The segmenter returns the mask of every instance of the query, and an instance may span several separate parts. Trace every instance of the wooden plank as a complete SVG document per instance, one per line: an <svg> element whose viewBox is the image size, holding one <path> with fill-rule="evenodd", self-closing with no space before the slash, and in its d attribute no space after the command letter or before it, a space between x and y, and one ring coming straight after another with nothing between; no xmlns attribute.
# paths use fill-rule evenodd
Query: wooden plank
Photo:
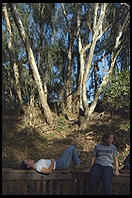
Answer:
<svg viewBox="0 0 132 198"><path fill-rule="evenodd" d="M16 195L17 193L17 189L16 182L14 181L10 181L9 186L9 195Z"/></svg>
<svg viewBox="0 0 132 198"><path fill-rule="evenodd" d="M31 173L39 173L35 171L37 170L32 169L30 170L20 169L6 168L2 168L2 171L3 173L6 172L21 173L25 172L28 173L30 172ZM55 170L51 173L70 173L73 171L65 170ZM79 170L79 172L80 172L80 171Z"/></svg>
<svg viewBox="0 0 132 198"><path fill-rule="evenodd" d="M47 179L51 177L51 175L57 175L55 176L62 175L70 175L72 173L73 175L77 175L83 177L83 176L85 177L89 175L89 173L87 173L87 170L70 171L66 170L67 171L61 170L63 171L56 170L52 172L52 173L48 175L36 172L35 170L23 170L21 169L17 170L19 169L6 168L2 168L2 174L3 178L6 174L6 173L12 173L11 174L16 175L18 174L20 176L18 177L23 177L24 175L24 178L27 174L27 178L29 176L37 177L37 179L40 178L40 180L42 176L45 177L47 177ZM130 177L130 173L119 173L121 174L117 177ZM113 178L115 177L117 176L113 176ZM9 178L10 176L10 174L9 174ZM14 173L18 173L17 174L16 174Z"/></svg>
<svg viewBox="0 0 132 198"><path fill-rule="evenodd" d="M66 170L55 170L51 173L79 173L84 174L82 173L88 174L90 173L87 173L87 170L72 170L74 171ZM36 172L34 169L30 170L17 169L9 168L2 168L2 172ZM130 172L121 172L120 175L123 176L130 176Z"/></svg>
<svg viewBox="0 0 132 198"><path fill-rule="evenodd" d="M71 173L62 173L64 172L60 173L62 172L58 173L52 173L48 175L36 173L37 172L2 172L2 180L44 180L42 179L50 180L54 180L54 179L56 180L61 179L65 180L66 178L66 180L70 178Z"/></svg>
<svg viewBox="0 0 132 198"><path fill-rule="evenodd" d="M129 185L120 184L120 195L130 195L130 185L128 186Z"/></svg>
<svg viewBox="0 0 132 198"><path fill-rule="evenodd" d="M20 195L20 181L18 179L16 182L16 195Z"/></svg>
<svg viewBox="0 0 132 198"><path fill-rule="evenodd" d="M20 180L22 181L18 180L20 189L19 188L20 192L20 195L24 195L24 193L26 194L26 192L23 191L27 190L25 189L26 187L26 181Z"/></svg>
<svg viewBox="0 0 132 198"><path fill-rule="evenodd" d="M28 181L28 194L31 195L36 195L37 193L37 181L35 180L32 180ZM40 180L39 179L39 181L40 181Z"/></svg>
<svg viewBox="0 0 132 198"><path fill-rule="evenodd" d="M23 195L34 194L42 194L46 195L55 194L59 195L64 194L88 194L89 188L89 173L83 170L84 171L72 171L74 172L66 171L55 171L48 175L38 173L34 170L20 170L6 169L2 169L2 193L7 194L25 194ZM112 181L112 190L114 194L119 194L130 193L130 174L128 173L126 174L122 173L118 176L113 176ZM102 191L102 189L99 189L98 192Z"/></svg>
<svg viewBox="0 0 132 198"><path fill-rule="evenodd" d="M57 194L57 184L58 180L52 180L53 184L53 190L52 188L53 192L52 190L54 196L55 195Z"/></svg>
<svg viewBox="0 0 132 198"><path fill-rule="evenodd" d="M112 179L112 183L128 183L129 185L130 181L130 177L125 177L127 176L123 177L125 176L114 176Z"/></svg>
<svg viewBox="0 0 132 198"><path fill-rule="evenodd" d="M62 185L64 185L63 180L57 180L56 194L59 195L63 195L64 192L63 189L64 186Z"/></svg>
<svg viewBox="0 0 132 198"><path fill-rule="evenodd" d="M70 193L69 189L70 181L71 180L65 180L61 181L63 182L63 195L69 195Z"/></svg>
<svg viewBox="0 0 132 198"><path fill-rule="evenodd" d="M37 186L36 184L37 188L37 190L36 195L40 195L41 194L40 191L40 180L37 180L36 182Z"/></svg>
<svg viewBox="0 0 132 198"><path fill-rule="evenodd" d="M112 184L112 195L119 195L120 190L119 187L120 187L119 184L115 183L114 186Z"/></svg>
<svg viewBox="0 0 132 198"><path fill-rule="evenodd" d="M2 182L2 195L7 195L7 182L3 181Z"/></svg>
<svg viewBox="0 0 132 198"><path fill-rule="evenodd" d="M48 180L47 183L47 193L48 195L52 195L52 186L51 188L52 184L52 180Z"/></svg>
<svg viewBox="0 0 132 198"><path fill-rule="evenodd" d="M24 180L23 187L23 195L27 195L27 182L28 181Z"/></svg>
<svg viewBox="0 0 132 198"><path fill-rule="evenodd" d="M46 195L49 195L49 184L50 180L46 180Z"/></svg>
<svg viewBox="0 0 132 198"><path fill-rule="evenodd" d="M44 180L43 179L43 183L42 186L43 184L42 190L42 194L45 195L46 195L46 182L48 181Z"/></svg>

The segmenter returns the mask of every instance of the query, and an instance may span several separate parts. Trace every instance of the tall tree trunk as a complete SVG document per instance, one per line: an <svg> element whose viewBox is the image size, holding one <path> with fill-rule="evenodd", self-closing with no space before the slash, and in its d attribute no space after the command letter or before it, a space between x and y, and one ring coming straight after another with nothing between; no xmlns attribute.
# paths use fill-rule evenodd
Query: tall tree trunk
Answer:
<svg viewBox="0 0 132 198"><path fill-rule="evenodd" d="M77 32L78 38L78 46L80 58L80 75L79 77L80 81L79 85L80 95L80 109L83 114L87 117L89 111L89 107L87 93L87 82L89 74L90 68L91 68L94 51L97 41L100 39L103 34L102 27L103 19L105 15L105 11L107 6L107 4L103 4L101 8L100 15L99 19L97 20L98 11L99 5L97 2L94 7L93 27L92 34L92 41L85 46L83 45L82 44L80 29L81 24L80 17L80 6L78 7L77 20L77 24L78 34ZM87 59L86 58L86 50L89 49L89 53ZM83 121L87 121L86 117ZM82 119L80 116L79 119L81 118Z"/></svg>
<svg viewBox="0 0 132 198"><path fill-rule="evenodd" d="M41 79L39 73L32 50L28 40L29 40L26 34L22 23L20 18L18 14L15 6L14 3L10 3L10 5L12 12L14 20L19 32L25 47L27 52L30 65L31 68L33 72L33 74L35 81L36 85L38 89L39 94L40 102L44 111L44 114L48 123L48 124L52 124L53 122L53 115L51 111L47 102L46 97L44 93L44 92Z"/></svg>
<svg viewBox="0 0 132 198"><path fill-rule="evenodd" d="M97 16L99 4L97 3L96 2L95 9L95 10L93 22L93 37L90 45L87 46L90 48L90 49L88 57L88 61L86 63L86 70L83 77L83 103L86 116L89 109L87 95L87 87L86 87L89 74L92 63L92 61L93 57L96 44L99 39L100 39L104 32L103 32L102 28L103 22L103 18L104 20L107 5L106 3L102 3L101 8L99 19L97 21ZM85 47L86 49L82 50L84 51L84 54L87 48Z"/></svg>
<svg viewBox="0 0 132 198"><path fill-rule="evenodd" d="M73 29L72 24L72 22L74 23L74 21L72 21L70 25L68 18L67 17L67 16L65 8L63 3L61 3L61 5L63 12L67 25L69 33L68 42L68 63L66 75L66 107L67 111L71 112L72 110L72 95L71 86L71 82L72 76L71 78L72 72L72 50L74 39L74 32L77 30Z"/></svg>
<svg viewBox="0 0 132 198"><path fill-rule="evenodd" d="M15 83L15 88L20 104L22 104L21 88L20 87L19 76L18 65L16 64L15 57L13 49L13 35L11 29L10 21L8 15L7 9L6 6L8 4L4 3L2 9L5 19L7 25L7 29L9 34L9 40L8 47L10 56L11 64L13 68Z"/></svg>
<svg viewBox="0 0 132 198"><path fill-rule="evenodd" d="M72 48L74 39L72 33L72 31L70 31L69 34L69 43L68 47L69 45L68 54L68 64L67 68L66 81L66 107L67 111L71 112L72 108L72 99L71 82L72 66Z"/></svg>
<svg viewBox="0 0 132 198"><path fill-rule="evenodd" d="M79 92L79 109L83 111L84 110L82 96L82 84L83 80L84 68L85 61L84 58L84 54L82 52L82 47L83 49L82 45L80 31L80 23L81 25L80 18L80 11L81 13L80 8L81 5L78 5L77 20L77 31L78 41L78 45L79 57L80 65L78 79L78 88L77 92Z"/></svg>
<svg viewBox="0 0 132 198"><path fill-rule="evenodd" d="M43 49L43 15L44 5L41 3L39 3L39 23L40 33L39 48L39 54L38 69L40 67L41 70L42 68L42 57L43 51L42 53ZM47 83L45 83L45 76L46 76L44 71L43 83L43 87L46 101L47 101L48 93L47 87Z"/></svg>
<svg viewBox="0 0 132 198"><path fill-rule="evenodd" d="M103 89L107 84L113 69L115 65L116 60L122 48L121 42L121 38L123 33L124 28L125 29L129 16L129 14L128 14L121 28L120 29L116 38L115 45L112 51L111 57L111 61L110 68L106 76L104 76L103 80L100 86L95 95L94 101L92 103L88 112L87 111L88 118L89 120L89 118L93 112L97 104L99 96L101 93Z"/></svg>
<svg viewBox="0 0 132 198"><path fill-rule="evenodd" d="M85 117L84 119L80 118L86 123L88 121L96 106L99 96L101 93L104 87L107 85L110 75L115 64L116 59L119 53L121 48L119 47L120 43L120 39L122 35L124 27L125 27L128 19L128 17L126 17L126 19L123 24L121 29L116 39L115 46L112 52L111 61L111 65L107 75L104 77L102 82L99 88L95 94L95 98L90 107L89 107L88 103L87 92L87 87L86 87L90 69L92 64L92 61L96 44L97 42L101 37L107 29L110 26L108 26L104 29L102 28L106 10L107 6L106 2L100 5L101 4L96 3L94 7L93 27L92 32L93 37L91 42L85 46L83 46L81 41L80 26L80 19L79 8L78 11L77 21L78 31L78 42L80 58L80 70L83 74L81 87L82 89L82 93L80 90L80 97L82 97L82 105L85 113ZM89 53L86 61L84 58L86 53L86 52L87 49L89 49ZM100 9L100 14L98 11L99 7ZM85 73L84 70L84 64L85 66ZM81 77L81 73L80 73L80 77ZM98 20L97 18L98 15Z"/></svg>

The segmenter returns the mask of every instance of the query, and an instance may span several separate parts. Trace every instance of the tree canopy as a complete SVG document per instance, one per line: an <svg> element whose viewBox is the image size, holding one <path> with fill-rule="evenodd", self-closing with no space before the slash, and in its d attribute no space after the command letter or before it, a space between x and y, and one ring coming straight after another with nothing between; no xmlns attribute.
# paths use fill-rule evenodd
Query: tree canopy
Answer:
<svg viewBox="0 0 132 198"><path fill-rule="evenodd" d="M105 96L109 96L113 102L124 106L124 100L128 99L126 103L129 107L129 87L130 53L130 9L129 4L125 3L37 3L3 3L2 34L2 81L3 85L2 90L2 98L3 105L13 103L23 108L23 105L31 105L31 100L35 106L37 104L44 112L48 122L48 113L51 118L50 111L54 111L57 106L63 111L65 110L79 114L80 110L83 111L88 120L95 108L99 99L102 97L102 93L106 90ZM117 71L116 72L111 76L113 70ZM32 55L30 58L30 50L32 50ZM25 31L25 38L22 32ZM11 44L12 50L9 49ZM32 62L34 58L34 63Z"/></svg>

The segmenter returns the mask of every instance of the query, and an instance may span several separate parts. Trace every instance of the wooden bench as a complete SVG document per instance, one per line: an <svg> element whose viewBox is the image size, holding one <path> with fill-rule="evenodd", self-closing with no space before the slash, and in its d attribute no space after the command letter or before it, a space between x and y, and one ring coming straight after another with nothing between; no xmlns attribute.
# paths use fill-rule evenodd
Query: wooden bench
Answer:
<svg viewBox="0 0 132 198"><path fill-rule="evenodd" d="M55 171L50 174L47 175L38 173L34 170L16 170L7 168L3 168L2 171L2 194L5 195L88 195L89 193L89 175L85 170L77 171ZM129 195L130 193L130 174L120 173L120 176L116 177L117 176L113 176L112 181L112 195ZM102 194L103 188L103 186L101 182L100 182L97 189L97 194Z"/></svg>

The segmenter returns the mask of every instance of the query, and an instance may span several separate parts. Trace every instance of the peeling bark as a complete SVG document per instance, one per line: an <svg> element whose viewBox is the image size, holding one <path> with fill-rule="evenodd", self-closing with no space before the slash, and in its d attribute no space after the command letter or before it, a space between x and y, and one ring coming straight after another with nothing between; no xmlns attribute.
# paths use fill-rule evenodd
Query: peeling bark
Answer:
<svg viewBox="0 0 132 198"><path fill-rule="evenodd" d="M44 92L41 79L39 73L35 60L33 53L33 52L29 43L29 40L24 29L22 22L17 12L15 5L12 2L10 5L12 12L14 20L19 32L25 47L27 52L30 65L31 68L33 72L33 74L37 88L38 88L39 95L41 106L42 104L42 109L44 110L44 114L49 125L53 123L53 116L46 99L48 99L47 98Z"/></svg>
<svg viewBox="0 0 132 198"><path fill-rule="evenodd" d="M11 64L13 68L15 83L15 88L18 98L20 102L21 105L22 103L21 88L20 89L19 75L18 66L14 57L15 57L14 53L13 44L13 35L12 33L11 26L7 10L6 5L8 4L4 3L2 9L5 19L7 25L7 29L9 34L9 39L8 46L10 58Z"/></svg>
<svg viewBox="0 0 132 198"><path fill-rule="evenodd" d="M78 32L78 44L80 59L80 84L79 83L80 89L80 106L83 111L84 109L84 115L88 119L81 119L80 121L80 125L88 121L95 108L97 104L98 99L103 89L107 84L115 64L116 59L121 49L121 38L123 31L126 26L128 19L128 15L126 18L122 26L122 27L118 33L115 43L115 45L112 51L111 62L110 68L107 75L104 77L102 82L98 90L96 91L94 100L91 105L90 108L88 104L87 91L87 84L89 73L92 63L93 56L97 41L101 38L104 33L111 25L107 25L106 29L101 28L103 27L104 19L106 13L107 3L104 3L100 4L96 3L94 7L93 26L91 30L92 32L92 41L85 46L82 45L80 30L80 8L78 8L77 22ZM89 49L89 53L86 61L86 50ZM98 12L99 7L100 5L100 12Z"/></svg>

